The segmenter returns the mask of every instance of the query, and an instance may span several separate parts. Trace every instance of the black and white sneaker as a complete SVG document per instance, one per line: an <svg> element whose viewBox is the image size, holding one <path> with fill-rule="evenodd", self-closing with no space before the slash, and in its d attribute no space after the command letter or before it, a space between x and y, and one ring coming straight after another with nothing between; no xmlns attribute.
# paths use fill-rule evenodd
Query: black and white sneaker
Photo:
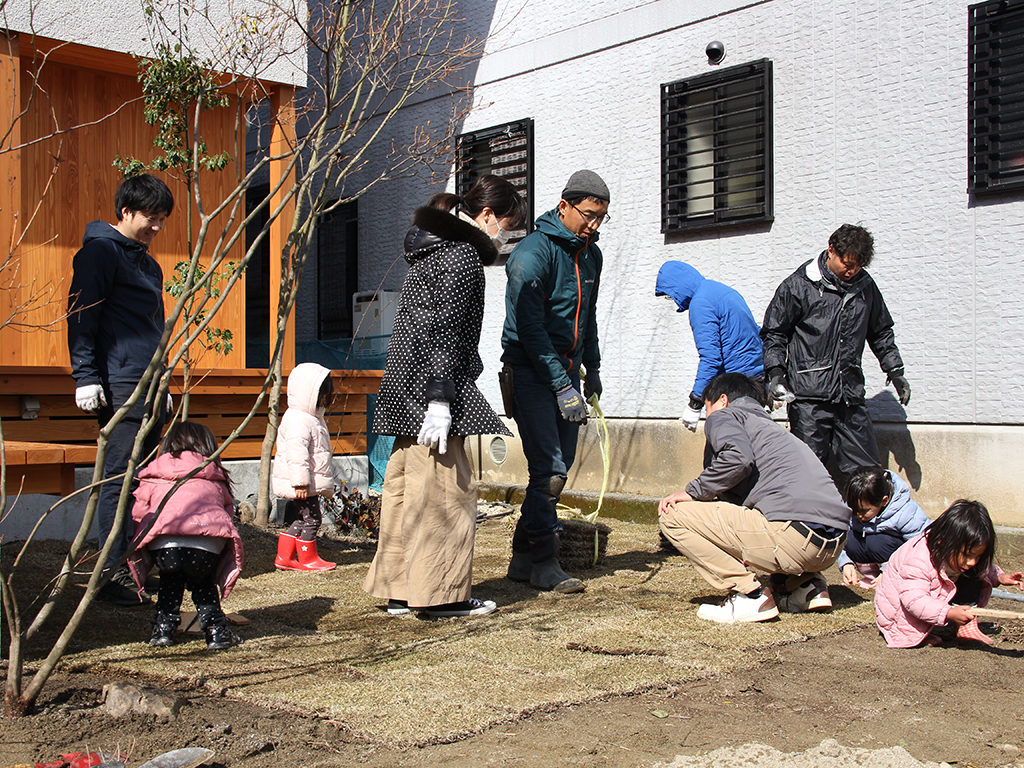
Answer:
<svg viewBox="0 0 1024 768"><path fill-rule="evenodd" d="M429 607L422 610L431 617L468 617L488 615L496 611L497 607L495 602L488 600L483 601L473 598L465 601Z"/></svg>

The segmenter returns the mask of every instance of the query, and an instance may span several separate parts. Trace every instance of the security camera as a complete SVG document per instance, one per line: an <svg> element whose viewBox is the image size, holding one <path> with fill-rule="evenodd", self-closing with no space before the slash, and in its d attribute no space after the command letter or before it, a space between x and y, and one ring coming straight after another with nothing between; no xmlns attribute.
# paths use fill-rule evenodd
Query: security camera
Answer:
<svg viewBox="0 0 1024 768"><path fill-rule="evenodd" d="M716 65L720 63L725 58L725 48L724 44L717 40L709 43L706 48L706 53L709 64Z"/></svg>

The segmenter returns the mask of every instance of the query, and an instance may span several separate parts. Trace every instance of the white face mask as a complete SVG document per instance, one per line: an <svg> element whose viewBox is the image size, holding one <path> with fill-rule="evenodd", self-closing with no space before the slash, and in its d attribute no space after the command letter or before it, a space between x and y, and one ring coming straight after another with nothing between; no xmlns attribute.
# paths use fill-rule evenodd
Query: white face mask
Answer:
<svg viewBox="0 0 1024 768"><path fill-rule="evenodd" d="M500 224L495 217L495 223L497 228L497 232L495 235L491 235L489 229L489 223L485 230L486 234L491 238L496 248L500 250L508 241L510 238L512 233L501 228Z"/></svg>

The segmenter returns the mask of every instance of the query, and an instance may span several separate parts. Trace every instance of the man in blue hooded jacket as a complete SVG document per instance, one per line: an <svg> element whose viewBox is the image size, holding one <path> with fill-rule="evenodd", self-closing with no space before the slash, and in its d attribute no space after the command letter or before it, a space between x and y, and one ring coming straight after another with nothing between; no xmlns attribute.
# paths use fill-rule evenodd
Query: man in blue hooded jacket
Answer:
<svg viewBox="0 0 1024 768"><path fill-rule="evenodd" d="M602 393L596 311L603 257L597 245L598 229L606 219L610 196L605 182L593 171L582 170L571 175L557 207L543 214L536 222L537 229L517 245L507 263L506 317L502 340L506 377L511 372L514 396L513 417L517 424L528 464L529 481L514 539L508 579L527 582L536 588L566 593L583 591L584 583L562 571L558 558L560 524L555 510L575 457L579 426L588 418L584 399ZM581 395L580 366L585 367L585 385Z"/></svg>
<svg viewBox="0 0 1024 768"><path fill-rule="evenodd" d="M689 320L699 357L698 369L687 407L680 421L691 431L695 431L704 402L703 397L704 389L716 375L727 372L741 373L751 378L763 377L764 370L760 329L742 295L731 287L703 277L697 269L687 263L669 260L660 267L656 283L656 295L669 297L675 301L679 312L689 311Z"/></svg>
<svg viewBox="0 0 1024 768"><path fill-rule="evenodd" d="M68 341L78 408L96 414L101 430L130 397L149 366L164 331L163 271L147 250L173 210L174 198L165 183L153 176L144 174L123 180L115 195L116 225L97 220L87 225L82 247L73 258L73 274L69 294ZM110 570L125 554L133 536L130 511L118 533L113 531L122 483L112 479L126 471L143 417L153 406L142 398L110 434L104 468L105 483L100 490L96 513L100 548L112 533L116 538L105 566ZM136 590L126 567L120 567L96 595L99 600L120 605L139 605L148 601ZM159 443L165 408L157 408L158 422L143 444L143 457L151 453Z"/></svg>

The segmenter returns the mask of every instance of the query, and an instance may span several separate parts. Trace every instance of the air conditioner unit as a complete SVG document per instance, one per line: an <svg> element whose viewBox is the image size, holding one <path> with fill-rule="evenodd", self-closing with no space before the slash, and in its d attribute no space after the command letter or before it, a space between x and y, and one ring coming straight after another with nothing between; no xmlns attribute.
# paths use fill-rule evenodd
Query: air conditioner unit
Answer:
<svg viewBox="0 0 1024 768"><path fill-rule="evenodd" d="M382 291L365 291L353 293L353 352L369 354L382 354L386 352L389 339L393 331L394 322L399 300L400 292Z"/></svg>

